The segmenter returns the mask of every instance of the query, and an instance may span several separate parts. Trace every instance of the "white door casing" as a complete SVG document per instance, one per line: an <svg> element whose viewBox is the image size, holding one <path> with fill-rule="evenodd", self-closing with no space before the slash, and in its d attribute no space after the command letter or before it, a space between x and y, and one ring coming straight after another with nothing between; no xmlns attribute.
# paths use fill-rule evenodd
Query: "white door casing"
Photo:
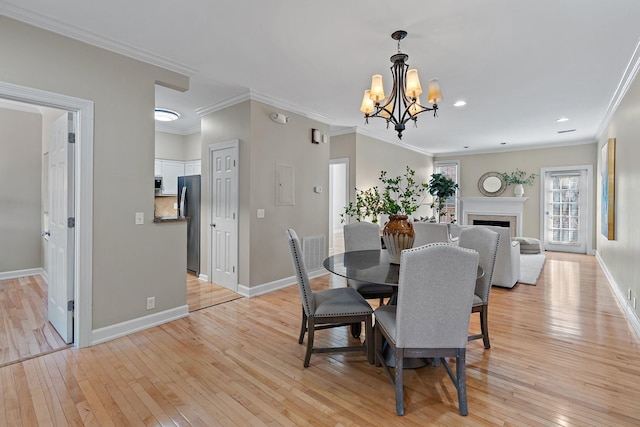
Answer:
<svg viewBox="0 0 640 427"><path fill-rule="evenodd" d="M73 113L66 113L52 124L49 136L49 223L50 238L48 243L50 266L48 286L48 317L50 322L58 332L66 343L73 343L73 309L68 307L68 303L73 300L74 291L73 284L74 240L75 223L70 225L70 221L75 221L74 214L74 182L73 178L74 164L74 144L69 142L69 136L73 131Z"/></svg>
<svg viewBox="0 0 640 427"><path fill-rule="evenodd" d="M580 253L592 253L592 232L593 220L592 215L593 204L591 192L592 165L585 166L575 166L548 168L541 169L541 228L542 232L541 241L543 250Z"/></svg>
<svg viewBox="0 0 640 427"><path fill-rule="evenodd" d="M60 94L0 81L0 97L25 103L50 107L63 110L72 111L76 114L76 139L75 148L77 160L74 178L76 216L75 253L74 272L73 276L75 293L74 298L75 303L74 328L74 346L79 347L85 347L92 344L92 310L93 256L93 155L94 103L91 101Z"/></svg>
<svg viewBox="0 0 640 427"><path fill-rule="evenodd" d="M210 233L210 281L233 291L237 291L238 285L238 180L238 157L239 141L234 141L209 145L210 221L209 225Z"/></svg>

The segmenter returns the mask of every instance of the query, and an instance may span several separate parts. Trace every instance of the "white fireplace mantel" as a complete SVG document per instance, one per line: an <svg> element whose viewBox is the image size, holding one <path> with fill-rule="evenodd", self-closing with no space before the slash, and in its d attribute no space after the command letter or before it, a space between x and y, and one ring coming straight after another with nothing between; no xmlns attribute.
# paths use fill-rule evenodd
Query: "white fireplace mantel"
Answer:
<svg viewBox="0 0 640 427"><path fill-rule="evenodd" d="M523 208L528 197L460 197L463 225L469 225L468 219L469 215L507 216L516 216L516 232L518 236L522 236Z"/></svg>

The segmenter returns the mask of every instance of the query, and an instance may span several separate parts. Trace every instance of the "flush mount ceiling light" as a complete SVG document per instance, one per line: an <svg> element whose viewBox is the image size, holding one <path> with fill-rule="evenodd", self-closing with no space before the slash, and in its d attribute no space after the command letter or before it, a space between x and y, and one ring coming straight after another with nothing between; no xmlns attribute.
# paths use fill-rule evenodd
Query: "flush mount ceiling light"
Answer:
<svg viewBox="0 0 640 427"><path fill-rule="evenodd" d="M559 118L555 121L558 122L565 122L569 120L569 119L565 117L560 117L562 118Z"/></svg>
<svg viewBox="0 0 640 427"><path fill-rule="evenodd" d="M156 108L154 112L154 117L156 121L161 121L165 122L177 120L180 116L177 112L171 110L159 108Z"/></svg>
<svg viewBox="0 0 640 427"><path fill-rule="evenodd" d="M436 118L437 114L438 104L442 99L442 95L437 78L429 80L427 102L433 106L429 107L421 105L419 96L423 92L419 81L417 69L410 69L406 62L408 55L400 51L400 41L406 37L407 31L396 31L391 35L392 39L397 40L398 44L398 53L389 58L393 64L391 68L393 79L393 88L388 97L384 94L382 76L378 74L373 76L371 88L365 91L360 110L365 114L365 123L368 123L369 117L378 117L387 120L387 129L392 122L400 140L402 137L402 133L405 129L405 123L412 119L417 127L417 115L426 111L433 111Z"/></svg>
<svg viewBox="0 0 640 427"><path fill-rule="evenodd" d="M456 101L453 105L455 107L461 107L466 105L466 102L462 100L458 100L460 101Z"/></svg>

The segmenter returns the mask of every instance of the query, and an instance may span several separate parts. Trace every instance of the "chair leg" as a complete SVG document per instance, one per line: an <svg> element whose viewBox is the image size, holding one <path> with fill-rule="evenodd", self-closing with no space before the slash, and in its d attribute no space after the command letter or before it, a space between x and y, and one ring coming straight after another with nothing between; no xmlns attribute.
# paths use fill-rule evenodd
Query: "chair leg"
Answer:
<svg viewBox="0 0 640 427"><path fill-rule="evenodd" d="M381 358L382 356L383 340L383 336L380 327L376 325L375 330L375 366L379 367L382 366L382 362Z"/></svg>
<svg viewBox="0 0 640 427"><path fill-rule="evenodd" d="M303 306L302 311L302 320L300 333L299 338L299 344L302 344L304 339L304 335L306 331L307 321L307 317Z"/></svg>
<svg viewBox="0 0 640 427"><path fill-rule="evenodd" d="M305 356L304 365L305 368L309 366L310 358L312 353L313 347L314 336L315 326L315 321L314 317L308 317L308 327L307 325L308 333L308 337L307 348Z"/></svg>
<svg viewBox="0 0 640 427"><path fill-rule="evenodd" d="M480 312L480 320L482 336L485 349L489 349L490 345L488 329L488 305L483 305Z"/></svg>
<svg viewBox="0 0 640 427"><path fill-rule="evenodd" d="M366 348L367 358L370 364L374 364L375 362L374 357L375 359L374 352L374 338L372 322L372 316L370 315L365 318L365 344Z"/></svg>
<svg viewBox="0 0 640 427"><path fill-rule="evenodd" d="M396 409L397 415L404 416L403 391L403 372L404 350L403 348L395 348L395 378L394 382L395 386L396 402Z"/></svg>
<svg viewBox="0 0 640 427"><path fill-rule="evenodd" d="M361 322L357 322L359 323L354 323L350 324L350 328L351 334L353 337L354 338L359 338L361 334L362 325Z"/></svg>
<svg viewBox="0 0 640 427"><path fill-rule="evenodd" d="M457 382L456 386L458 393L459 406L459 410L460 414L464 416L468 415L467 399L466 390L466 348L458 348L456 354L456 376Z"/></svg>

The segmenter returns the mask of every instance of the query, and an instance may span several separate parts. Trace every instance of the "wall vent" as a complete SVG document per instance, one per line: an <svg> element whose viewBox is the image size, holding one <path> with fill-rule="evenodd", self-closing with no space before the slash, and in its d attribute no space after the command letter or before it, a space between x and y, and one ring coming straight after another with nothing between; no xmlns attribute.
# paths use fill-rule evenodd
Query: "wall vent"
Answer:
<svg viewBox="0 0 640 427"><path fill-rule="evenodd" d="M325 241L325 236L322 235L315 236L303 237L302 244L302 248L305 265L308 271L311 271L319 269L323 267L323 262L326 256Z"/></svg>

